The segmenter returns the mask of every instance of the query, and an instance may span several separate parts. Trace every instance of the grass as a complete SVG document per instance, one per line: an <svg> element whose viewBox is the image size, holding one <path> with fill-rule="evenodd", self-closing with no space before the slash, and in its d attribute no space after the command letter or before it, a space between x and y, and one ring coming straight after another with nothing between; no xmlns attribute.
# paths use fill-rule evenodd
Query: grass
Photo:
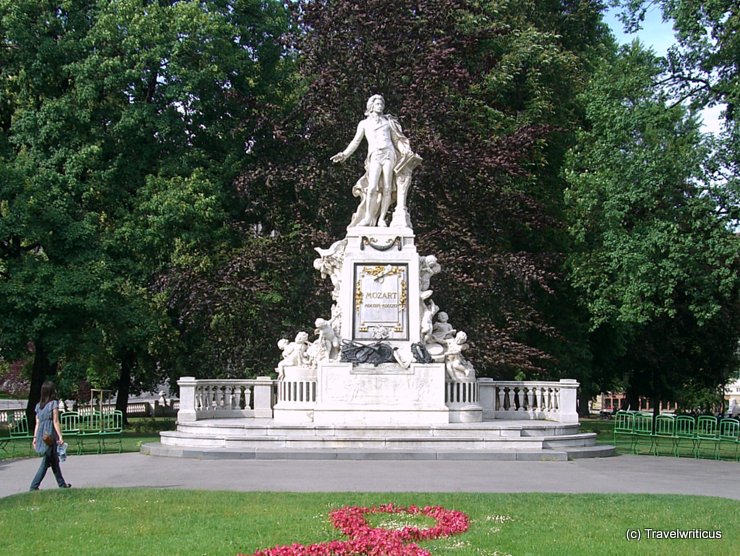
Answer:
<svg viewBox="0 0 740 556"><path fill-rule="evenodd" d="M347 505L373 505L390 502L400 505L437 505L465 512L471 519L470 529L463 535L420 543L434 555L543 555L554 556L650 554L654 555L731 554L740 541L740 501L704 497L640 495L480 494L325 494L205 492L174 490L116 489L72 489L68 491L48 490L0 499L0 524L5 554L26 555L52 553L56 556L84 554L110 555L150 553L188 555L233 555L296 542L306 544L344 538L328 521L329 510ZM698 540L647 539L645 530L694 530L721 531L721 540ZM410 521L403 516L378 515L372 526L400 527ZM627 530L640 530L641 541L627 541ZM411 520L410 525L424 527L428 522Z"/></svg>

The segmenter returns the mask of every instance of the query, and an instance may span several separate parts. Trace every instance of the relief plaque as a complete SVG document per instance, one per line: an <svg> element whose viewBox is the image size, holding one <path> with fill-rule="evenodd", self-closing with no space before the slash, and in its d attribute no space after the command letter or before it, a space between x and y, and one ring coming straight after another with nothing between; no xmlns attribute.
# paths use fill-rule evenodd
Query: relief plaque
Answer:
<svg viewBox="0 0 740 556"><path fill-rule="evenodd" d="M408 264L355 263L353 285L353 341L409 340Z"/></svg>

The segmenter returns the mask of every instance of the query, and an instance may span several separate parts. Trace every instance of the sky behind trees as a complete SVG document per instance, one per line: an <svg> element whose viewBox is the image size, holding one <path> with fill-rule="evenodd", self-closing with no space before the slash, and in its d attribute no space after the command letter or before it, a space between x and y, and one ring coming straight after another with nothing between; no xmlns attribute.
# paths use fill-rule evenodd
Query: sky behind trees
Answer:
<svg viewBox="0 0 740 556"><path fill-rule="evenodd" d="M636 33L626 33L623 25L619 18L620 8L610 8L604 15L604 20L609 26L619 44L627 44L638 38L646 46L652 49L658 56L665 56L669 48L676 44L672 23L663 21L660 6L653 6L647 13L641 30ZM703 123L702 132L718 133L720 129L720 114L725 106L715 106L701 111Z"/></svg>

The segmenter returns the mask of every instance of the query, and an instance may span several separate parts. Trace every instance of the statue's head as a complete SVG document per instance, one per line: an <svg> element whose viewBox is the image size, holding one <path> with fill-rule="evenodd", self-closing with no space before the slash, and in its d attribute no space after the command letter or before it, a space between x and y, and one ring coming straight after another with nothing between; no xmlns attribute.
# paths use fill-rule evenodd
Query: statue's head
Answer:
<svg viewBox="0 0 740 556"><path fill-rule="evenodd" d="M467 334L463 331L459 331L456 335L455 337L456 343L461 344L465 343L467 340Z"/></svg>
<svg viewBox="0 0 740 556"><path fill-rule="evenodd" d="M385 102L383 96L379 94L377 94L370 97L367 102L365 116L370 115L373 111L375 103L379 101L382 105L380 111L382 113L385 107Z"/></svg>
<svg viewBox="0 0 740 556"><path fill-rule="evenodd" d="M284 350L289 344L290 343L288 339L280 339L277 344L279 349Z"/></svg>
<svg viewBox="0 0 740 556"><path fill-rule="evenodd" d="M304 331L302 331L297 333L295 340L296 343L307 343L308 341L308 335L309 334Z"/></svg>
<svg viewBox="0 0 740 556"><path fill-rule="evenodd" d="M440 312L437 314L437 318L439 322L446 323L448 320L448 316L446 312Z"/></svg>

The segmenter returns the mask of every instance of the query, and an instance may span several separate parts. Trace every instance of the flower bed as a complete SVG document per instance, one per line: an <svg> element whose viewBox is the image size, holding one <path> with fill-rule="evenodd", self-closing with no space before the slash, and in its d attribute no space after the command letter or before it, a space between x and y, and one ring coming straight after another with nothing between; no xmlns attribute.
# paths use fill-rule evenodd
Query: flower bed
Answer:
<svg viewBox="0 0 740 556"><path fill-rule="evenodd" d="M370 507L346 507L330 512L330 519L333 525L347 535L348 540L337 540L309 545L294 544L289 546L280 546L255 552L252 556L431 556L430 552L419 547L414 541L430 540L458 534L465 532L469 526L469 519L464 513L435 506L419 507L415 506L401 507L389 504ZM366 518L367 514L382 514L401 514L426 516L435 520L436 524L430 528L404 527L397 530L371 527Z"/></svg>

